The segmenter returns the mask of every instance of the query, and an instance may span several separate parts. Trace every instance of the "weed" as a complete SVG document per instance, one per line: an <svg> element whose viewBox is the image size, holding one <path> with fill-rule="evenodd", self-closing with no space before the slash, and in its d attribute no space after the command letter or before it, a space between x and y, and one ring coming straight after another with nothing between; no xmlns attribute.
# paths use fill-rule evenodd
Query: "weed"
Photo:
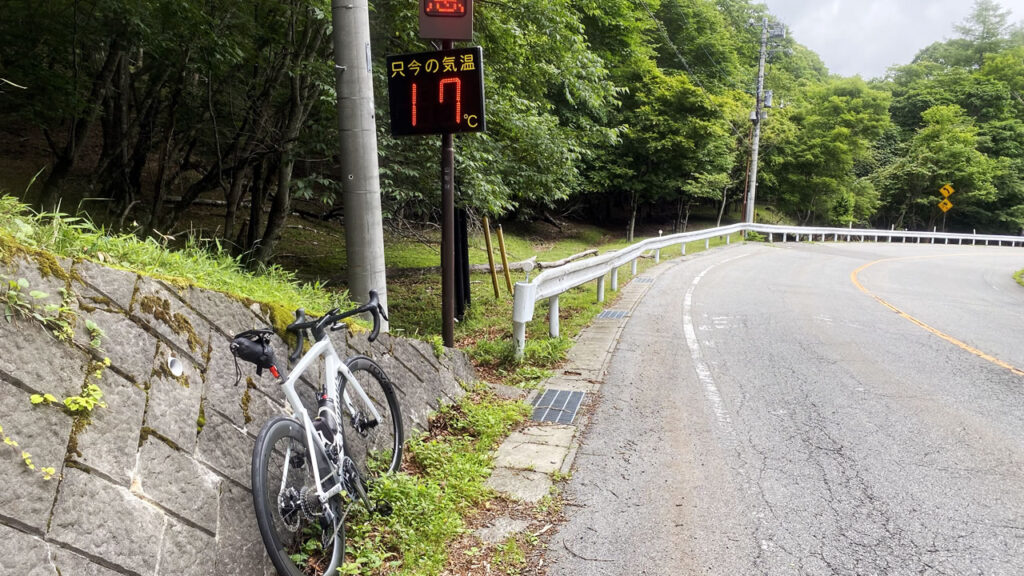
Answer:
<svg viewBox="0 0 1024 576"><path fill-rule="evenodd" d="M551 477L552 481L556 483L558 482L567 481L572 478L572 472L567 473L563 473L559 470L555 470L557 471L552 472Z"/></svg>
<svg viewBox="0 0 1024 576"><path fill-rule="evenodd" d="M347 538L347 557L341 573L367 575L396 570L403 574L438 574L444 566L447 555L445 544L463 532L463 514L493 495L484 483L491 470L491 451L513 426L525 419L530 410L523 403L500 400L489 392L473 391L456 404L442 409L431 419L431 431L411 438L406 445L410 463L419 473L415 475L404 473L383 476L371 485L372 497L386 500L395 507L391 516L368 518L364 510L353 510L354 521L349 524Z"/></svg>
<svg viewBox="0 0 1024 576"><path fill-rule="evenodd" d="M49 480L53 478L56 473L56 469L52 467L37 467L33 461L30 453L22 449L17 441L6 434L0 425L0 440L6 445L18 450L21 458L28 469L39 473L43 480Z"/></svg>
<svg viewBox="0 0 1024 576"><path fill-rule="evenodd" d="M498 569L511 576L518 575L526 565L526 558L523 550L515 536L510 536L505 542L498 546L491 563Z"/></svg>
<svg viewBox="0 0 1024 576"><path fill-rule="evenodd" d="M30 397L30 402L34 405L43 404L50 405L58 400L52 394L46 393L41 395L39 394L32 394Z"/></svg>
<svg viewBox="0 0 1024 576"><path fill-rule="evenodd" d="M59 304L42 302L51 296L47 293L39 290L30 290L28 279L20 278L16 280L8 279L6 289L0 297L0 302L4 303L4 316L7 322L11 322L15 314L24 318L37 321L52 333L55 338L63 342L69 342L74 336L73 327L76 315L71 307L71 297L67 290L60 288L61 300ZM29 292L26 298L25 289Z"/></svg>
<svg viewBox="0 0 1024 576"><path fill-rule="evenodd" d="M442 358L444 354L444 349L443 338L439 335L434 335L430 340L435 357L438 359Z"/></svg>

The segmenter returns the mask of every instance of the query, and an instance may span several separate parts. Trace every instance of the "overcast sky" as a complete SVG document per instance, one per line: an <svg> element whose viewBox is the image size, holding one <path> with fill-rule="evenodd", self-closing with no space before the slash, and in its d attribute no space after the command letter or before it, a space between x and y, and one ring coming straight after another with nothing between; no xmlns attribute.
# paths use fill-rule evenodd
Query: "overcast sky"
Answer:
<svg viewBox="0 0 1024 576"><path fill-rule="evenodd" d="M788 25L795 40L818 53L831 72L846 76L859 74L866 79L882 76L890 65L909 63L918 51L934 42L955 37L954 25L963 21L973 7L973 0L763 0L772 13ZM1024 0L998 0L1003 7L1012 11L1011 23L1024 19Z"/></svg>

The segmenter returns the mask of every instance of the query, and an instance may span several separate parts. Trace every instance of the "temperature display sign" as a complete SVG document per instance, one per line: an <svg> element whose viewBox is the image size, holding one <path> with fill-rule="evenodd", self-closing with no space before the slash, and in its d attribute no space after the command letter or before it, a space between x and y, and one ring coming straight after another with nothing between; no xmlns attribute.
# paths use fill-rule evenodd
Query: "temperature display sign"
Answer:
<svg viewBox="0 0 1024 576"><path fill-rule="evenodd" d="M473 13L472 0L419 0L419 16L420 34L421 38L448 40L472 40L473 28Z"/></svg>
<svg viewBox="0 0 1024 576"><path fill-rule="evenodd" d="M397 136L441 133L482 132L486 130L482 51L480 47L388 56L387 63L390 114L392 133Z"/></svg>

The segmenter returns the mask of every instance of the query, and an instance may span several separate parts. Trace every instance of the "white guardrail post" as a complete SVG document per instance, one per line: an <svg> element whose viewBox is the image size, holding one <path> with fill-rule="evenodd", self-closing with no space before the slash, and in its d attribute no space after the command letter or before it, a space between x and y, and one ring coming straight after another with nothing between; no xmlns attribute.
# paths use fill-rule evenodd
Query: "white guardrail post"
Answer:
<svg viewBox="0 0 1024 576"><path fill-rule="evenodd" d="M516 357L521 359L525 350L526 324L532 320L538 300L547 299L549 304L548 319L550 337L558 337L560 332L559 311L559 295L570 289L597 280L597 301L605 301L605 281L610 275L612 291L618 291L618 268L629 263L632 277L636 277L638 259L644 254L654 253L655 261L660 261L660 250L677 244L681 245L681 254L686 254L686 243L704 240L706 249L710 247L710 239L726 237L726 244L731 244L731 234L753 232L766 234L769 242L774 242L777 234L786 243L791 234L799 243L801 235L806 235L808 242L820 234L824 243L830 234L837 243L842 235L849 243L854 235L851 222L847 228L781 226L762 224L739 224L646 239L625 248L543 271L530 282L517 282L514 289L513 335ZM864 242L869 235L878 243L884 235L890 243L895 238L905 243L909 240L920 244L924 238L934 244L937 238L947 245L954 239L958 245L969 239L973 245L983 242L987 247L992 241L1003 247L1004 242L1013 247L1024 244L1024 238L1014 236L978 235L975 229L971 234L928 232L896 230L893 224L889 230L858 230L859 241Z"/></svg>
<svg viewBox="0 0 1024 576"><path fill-rule="evenodd" d="M559 337L559 296L554 294L549 300L549 335L553 338Z"/></svg>

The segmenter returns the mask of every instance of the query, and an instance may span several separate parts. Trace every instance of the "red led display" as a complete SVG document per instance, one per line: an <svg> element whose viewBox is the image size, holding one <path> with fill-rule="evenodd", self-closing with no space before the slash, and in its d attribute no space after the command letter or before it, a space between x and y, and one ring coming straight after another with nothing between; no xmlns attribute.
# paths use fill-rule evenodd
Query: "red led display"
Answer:
<svg viewBox="0 0 1024 576"><path fill-rule="evenodd" d="M424 11L427 16L436 17L456 17L465 15L467 11L467 0L425 0Z"/></svg>
<svg viewBox="0 0 1024 576"><path fill-rule="evenodd" d="M391 129L395 136L440 133L477 132L485 130L482 48L470 48L391 56L387 57L387 65Z"/></svg>
<svg viewBox="0 0 1024 576"><path fill-rule="evenodd" d="M438 40L472 40L473 34L473 0L419 0L419 33L422 38Z"/></svg>

